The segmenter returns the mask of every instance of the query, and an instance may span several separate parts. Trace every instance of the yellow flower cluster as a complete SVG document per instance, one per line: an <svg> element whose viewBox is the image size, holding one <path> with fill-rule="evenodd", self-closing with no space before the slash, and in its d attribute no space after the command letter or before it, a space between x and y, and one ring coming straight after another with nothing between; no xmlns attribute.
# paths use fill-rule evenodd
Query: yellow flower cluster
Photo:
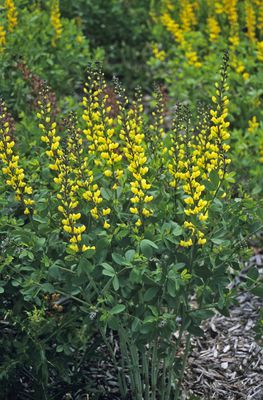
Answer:
<svg viewBox="0 0 263 400"><path fill-rule="evenodd" d="M112 177L117 180L121 178L123 171L115 167L122 161L122 156L118 151L119 144L116 139L116 135L114 125L114 120L111 115L111 106L106 104L109 97L106 91L106 82L101 71L93 71L88 77L88 81L85 86L84 91L85 95L83 99L84 110L83 117L86 124L86 128L84 131L89 144L89 152L91 155L95 155L95 164L101 166L106 177Z"/></svg>
<svg viewBox="0 0 263 400"><path fill-rule="evenodd" d="M209 33L209 37L211 42L217 41L219 37L219 35L221 31L219 24L216 18L217 17L211 16L209 17L208 17L207 21Z"/></svg>
<svg viewBox="0 0 263 400"><path fill-rule="evenodd" d="M136 216L136 225L137 227L141 226L144 217L150 217L153 212L147 205L153 200L153 196L149 195L147 191L151 188L151 184L147 181L146 176L148 172L147 161L147 157L145 153L145 136L143 132L143 125L142 116L143 108L141 100L141 95L138 91L136 101L132 102L132 106L126 113L124 107L119 103L120 110L123 115L123 125L122 125L119 137L123 142L123 153L128 162L128 170L132 175L132 179L130 182L130 188L133 195L130 199L132 206L129 208L131 213Z"/></svg>
<svg viewBox="0 0 263 400"><path fill-rule="evenodd" d="M182 30L179 25L173 19L168 12L166 12L162 14L160 18L161 22L167 30L167 31L171 33L177 43L182 44L184 41L184 35Z"/></svg>
<svg viewBox="0 0 263 400"><path fill-rule="evenodd" d="M188 32L190 31L192 26L196 25L197 22L196 17L194 11L194 5L191 1L187 0L181 0L180 3L180 10L179 15L183 32Z"/></svg>
<svg viewBox="0 0 263 400"><path fill-rule="evenodd" d="M82 238L82 234L86 229L85 225L77 223L81 217L81 213L75 210L79 204L78 198L79 182L76 178L76 169L73 167L77 156L75 150L77 145L82 145L78 130L75 137L77 141L76 145L73 138L68 135L67 145L62 148L61 141L61 137L57 133L57 124L52 116L52 106L47 91L43 91L41 98L38 102L39 110L36 116L40 119L39 127L43 133L41 140L46 143L48 149L46 153L52 162L49 166L51 170L56 171L56 175L53 180L58 186L58 190L57 197L60 203L58 210L62 215L62 224L64 232L69 236L70 248L73 252L86 251L91 247L81 244Z"/></svg>
<svg viewBox="0 0 263 400"><path fill-rule="evenodd" d="M215 108L210 111L212 124L209 139L214 142L214 146L212 148L212 152L210 155L210 168L217 170L220 178L223 179L225 175L226 171L226 166L232 161L225 155L229 150L230 146L225 142L229 139L230 135L228 129L230 123L226 121L228 114L228 105L229 101L227 95L224 93L229 89L225 78L223 74L220 87L217 83L216 90L216 96L212 96L212 100L215 104Z"/></svg>
<svg viewBox="0 0 263 400"><path fill-rule="evenodd" d="M188 43L187 45L188 49L185 53L185 55L188 61L189 65L192 65L196 67L196 68L200 68L202 65L198 58L196 51L192 50L191 46Z"/></svg>
<svg viewBox="0 0 263 400"><path fill-rule="evenodd" d="M59 169L59 160L63 153L59 146L61 138L57 133L57 124L52 116L52 105L50 100L48 91L43 90L38 101L39 112L37 113L37 117L40 121L39 126L43 134L40 139L47 145L48 149L46 153L48 156L54 163L49 165L50 169L58 171Z"/></svg>
<svg viewBox="0 0 263 400"><path fill-rule="evenodd" d="M237 4L238 0L224 0L223 5L223 9L227 15L230 27L230 31L229 40L231 44L234 48L238 46L239 42L239 26L238 19Z"/></svg>
<svg viewBox="0 0 263 400"><path fill-rule="evenodd" d="M148 139L152 157L154 164L153 166L157 173L162 171L165 165L165 160L164 156L167 151L167 147L164 144L165 135L165 131L164 126L165 128L164 113L165 113L164 106L165 100L164 95L161 88L157 88L155 92L156 107L152 113L152 122L149 127L149 134ZM158 179L158 176L155 177Z"/></svg>
<svg viewBox="0 0 263 400"><path fill-rule="evenodd" d="M172 177L170 185L175 188L181 183L182 188L184 195L184 201L185 205L184 210L185 215L191 219L184 222L184 226L190 234L190 237L186 240L181 240L180 245L184 247L190 247L193 243L193 237L197 237L197 243L203 246L206 242L203 232L197 227L201 222L206 221L208 215L206 209L208 204L207 200L202 199L202 197L205 187L202 181L202 169L203 165L199 163L197 145L191 138L191 132L188 127L188 120L180 119L180 112L178 112L179 121L175 123L172 134L171 147L169 150L170 160L168 167ZM196 217L198 224L190 220ZM188 110L182 110L182 114L188 113Z"/></svg>
<svg viewBox="0 0 263 400"><path fill-rule="evenodd" d="M259 127L259 122L257 120L256 116L253 116L248 122L248 129L247 129L250 134L253 134L255 130Z"/></svg>
<svg viewBox="0 0 263 400"><path fill-rule="evenodd" d="M164 61L166 57L166 54L164 50L160 50L157 44L153 44L152 47L152 51L153 55L156 59L160 61Z"/></svg>
<svg viewBox="0 0 263 400"><path fill-rule="evenodd" d="M123 170L118 167L122 159L122 155L118 152L119 144L116 139L116 134L114 124L114 120L111 114L111 106L107 104L109 96L106 92L106 83L102 71L93 69L89 75L84 90L83 107L84 105L83 119L86 125L84 131L88 144L88 152L94 161L95 167L100 167L100 170L103 171L104 176L111 179L113 185L112 189L117 189L117 183L123 174ZM100 189L97 184L89 186L83 196L86 200L94 202L94 206L91 212L92 217L97 220L101 217L107 217L111 211L110 207L100 210L98 206L103 202ZM103 218L103 225L105 229L111 228L107 219Z"/></svg>
<svg viewBox="0 0 263 400"><path fill-rule="evenodd" d="M62 34L62 27L60 9L60 5L59 0L52 0L51 3L51 13L50 17L51 23L53 27L54 31L54 35L52 39L52 46L56 46L57 41L61 38Z"/></svg>
<svg viewBox="0 0 263 400"><path fill-rule="evenodd" d="M217 42L221 34L225 35L227 33L229 42L233 57L232 67L247 81L250 77L247 71L245 71L245 64L240 58L240 54L238 48L240 41L240 37L246 36L257 48L257 58L262 62L263 56L262 36L263 30L263 2L260 0L245 0L243 5L237 0L220 0L216 1L210 0L203 0L199 2L199 6L202 5L201 10L207 9L207 31L210 42ZM198 51L195 49L195 45L191 35L197 33L196 25L198 17L203 18L203 12L196 13L196 2L189 0L183 0L172 7L168 7L169 2L164 2L159 19L160 23L170 32L175 41L183 51L188 63L199 69L202 65ZM156 50L155 58L162 57ZM197 46L199 45L199 40L196 40ZM244 29L241 28L244 23Z"/></svg>
<svg viewBox="0 0 263 400"><path fill-rule="evenodd" d="M168 12L166 12L162 14L160 18L161 22L166 29L171 33L175 40L185 52L185 56L187 60L190 65L194 65L196 68L200 68L201 64L198 58L196 51L194 51L190 43L187 42L184 36L185 31L180 27L180 25L175 22Z"/></svg>
<svg viewBox="0 0 263 400"><path fill-rule="evenodd" d="M226 120L228 113L228 99L226 93L228 89L226 81L227 75L226 71L228 63L228 56L226 53L221 74L221 82L216 84L216 95L211 99L215 104L215 108L210 111L211 116L206 112L200 113L203 115L196 128L195 135L190 126L190 114L188 109L181 106L178 107L177 116L171 134L170 141L168 169L171 175L170 186L182 190L184 194L184 213L189 218L185 220L184 226L191 236L180 242L180 245L186 247L192 246L195 239L200 246L206 244L206 239L202 227L207 219L210 202L205 199L205 182L209 181L212 172L217 171L220 181L222 181L226 175L226 168L230 161L227 157L229 146L226 142L229 138L228 128L229 124ZM211 118L211 126L209 121Z"/></svg>
<svg viewBox="0 0 263 400"><path fill-rule="evenodd" d="M215 1L214 4L215 13L219 15L224 13L224 2L221 0L219 1ZM210 4L209 5L211 6L211 1L209 1ZM213 0L212 0L212 4L213 2Z"/></svg>
<svg viewBox="0 0 263 400"><path fill-rule="evenodd" d="M258 21L257 26L259 30L261 35L263 34L263 2L260 0L258 0L260 1L256 4L258 8Z"/></svg>
<svg viewBox="0 0 263 400"><path fill-rule="evenodd" d="M6 44L6 32L3 26L1 24L0 26L0 53L3 52L4 49Z"/></svg>
<svg viewBox="0 0 263 400"><path fill-rule="evenodd" d="M19 156L14 152L15 143L13 137L13 130L11 117L8 113L7 108L2 101L0 104L0 159L3 165L2 170L3 173L6 177L5 181L6 185L12 188L15 193L15 197L17 201L21 202L24 209L24 214L30 214L31 211L35 201L31 198L32 192L32 187L27 184L25 180L25 173L23 168L19 166Z"/></svg>
<svg viewBox="0 0 263 400"><path fill-rule="evenodd" d="M245 3L246 24L247 30L247 35L250 41L254 42L256 39L256 31L255 33L256 25L256 16L255 11L251 2L252 1L247 0Z"/></svg>
<svg viewBox="0 0 263 400"><path fill-rule="evenodd" d="M66 150L60 159L58 174L54 179L55 183L59 185L59 193L56 195L60 202L60 204L58 207L58 211L63 215L62 223L64 232L69 235L69 241L70 243L69 248L74 252L85 251L90 248L84 244L81 245L82 239L82 233L86 230L86 226L83 224L77 223L81 217L81 213L76 211L77 207L79 203L78 198L78 185L75 183L74 174L72 174L72 167L70 161L70 156Z"/></svg>
<svg viewBox="0 0 263 400"><path fill-rule="evenodd" d="M249 79L250 75L249 74L245 69L245 66L243 62L244 61L238 60L237 56L233 53L231 62L231 66L238 74L242 75L242 76L245 81Z"/></svg>
<svg viewBox="0 0 263 400"><path fill-rule="evenodd" d="M17 24L17 11L13 0L5 0L5 5L7 12L8 31L11 32L13 32Z"/></svg>

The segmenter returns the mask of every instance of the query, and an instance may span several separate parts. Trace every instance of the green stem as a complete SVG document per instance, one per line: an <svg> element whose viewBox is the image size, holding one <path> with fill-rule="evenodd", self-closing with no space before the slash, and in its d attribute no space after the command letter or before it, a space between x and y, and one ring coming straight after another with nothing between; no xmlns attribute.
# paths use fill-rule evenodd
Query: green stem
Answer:
<svg viewBox="0 0 263 400"><path fill-rule="evenodd" d="M180 391L183 379L184 373L186 367L187 359L189 352L190 348L190 344L191 334L189 333L186 340L185 350L184 351L182 368L181 369L180 374L175 393L174 400L178 400L179 399Z"/></svg>
<svg viewBox="0 0 263 400"><path fill-rule="evenodd" d="M110 344L109 345L109 341L104 332L103 329L100 328L100 332L104 342L110 353L112 358L113 363L117 372L119 388L120 390L121 398L124 400L126 399L127 392L128 392L126 383L124 370L122 367L121 372L119 368L118 369L118 364L116 359L115 354Z"/></svg>
<svg viewBox="0 0 263 400"><path fill-rule="evenodd" d="M165 397L166 380L167 366L166 359L164 359L163 364L162 380L161 387L161 400L166 400Z"/></svg>
<svg viewBox="0 0 263 400"><path fill-rule="evenodd" d="M179 336L175 345L168 360L168 379L167 388L165 394L166 395L162 398L165 400L169 400L170 398L171 390L172 378L172 374L174 366L174 362L178 348L181 343L182 336L185 328L184 326L184 322L183 320L180 328L179 335Z"/></svg>
<svg viewBox="0 0 263 400"><path fill-rule="evenodd" d="M144 377L144 400L149 400L149 384L150 386L149 377L149 355L147 349L146 351L142 351L142 365Z"/></svg>
<svg viewBox="0 0 263 400"><path fill-rule="evenodd" d="M157 342L157 338L156 338L153 343L152 350L152 354L151 373L151 385L152 393L151 400L156 400L157 381L159 364L158 361L157 351L157 347L158 343Z"/></svg>
<svg viewBox="0 0 263 400"><path fill-rule="evenodd" d="M118 332L120 341L121 357L126 361L126 365L129 372L131 388L132 395L134 400L139 400L138 396L137 395L137 390L136 381L134 377L134 373L133 366L131 362L128 349L126 340L127 338L121 327L120 326Z"/></svg>
<svg viewBox="0 0 263 400"><path fill-rule="evenodd" d="M138 400L140 400L143 398L142 383L142 378L141 374L139 361L138 350L137 346L132 343L128 346L130 347L130 352L133 365L132 366L134 372L134 376L137 390L138 396Z"/></svg>

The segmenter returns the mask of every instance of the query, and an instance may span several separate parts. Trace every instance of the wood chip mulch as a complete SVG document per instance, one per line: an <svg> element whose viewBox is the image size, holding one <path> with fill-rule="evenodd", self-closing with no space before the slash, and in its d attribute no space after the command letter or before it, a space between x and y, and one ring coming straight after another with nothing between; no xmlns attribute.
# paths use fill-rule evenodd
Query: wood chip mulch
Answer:
<svg viewBox="0 0 263 400"><path fill-rule="evenodd" d="M185 373L184 385L184 392L188 394L182 398L187 400L191 394L203 400L243 400L263 400L263 349L255 340L255 333L253 329L259 317L259 312L262 307L263 301L259 298L248 293L244 292L238 296L238 306L233 307L228 318L221 315L216 315L204 323L202 327L205 333L204 337L192 339L192 350L188 360L188 366ZM255 263L261 270L263 258L261 256L261 266L256 258Z"/></svg>

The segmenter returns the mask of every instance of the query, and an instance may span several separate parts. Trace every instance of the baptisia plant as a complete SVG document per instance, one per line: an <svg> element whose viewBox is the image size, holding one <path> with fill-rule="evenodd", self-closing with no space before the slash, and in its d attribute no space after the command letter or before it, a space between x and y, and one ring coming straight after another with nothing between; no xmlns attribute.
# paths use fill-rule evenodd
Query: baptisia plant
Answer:
<svg viewBox="0 0 263 400"><path fill-rule="evenodd" d="M241 203L231 199L232 173L227 170L230 163L227 82L228 55L226 53L210 108L200 106L195 110L180 104L176 105L172 122L167 117L165 98L160 90L155 93L155 109L149 114L144 111L142 94L138 89L134 100L130 101L118 81L114 80L114 88L109 88L99 67L90 68L84 90L82 122L73 113L63 121L59 119L49 91L43 88L38 98L39 144L43 150L39 161L40 169L49 166L41 176L41 187L26 184L25 170L19 167L19 159L15 152L12 129L6 108L2 105L0 152L6 186L15 192L15 200L24 210L24 229L36 232L38 236L47 235L50 228L55 246L46 247L40 274L34 273L30 289L30 298L45 315L45 304L41 295L56 293L68 299L67 310L74 309L74 314L79 313L79 321L89 314L93 316L93 325L100 334L116 368L121 399L158 400L179 399L183 375L191 343L191 335L202 335L201 321L212 315L215 310L226 314L235 292L228 285L230 281L230 267L238 268L236 254L243 236L241 228L249 217ZM47 260L57 258L49 274ZM62 323L68 311L61 314L58 324ZM28 287L23 292L29 302ZM115 351L115 339L119 350Z"/></svg>

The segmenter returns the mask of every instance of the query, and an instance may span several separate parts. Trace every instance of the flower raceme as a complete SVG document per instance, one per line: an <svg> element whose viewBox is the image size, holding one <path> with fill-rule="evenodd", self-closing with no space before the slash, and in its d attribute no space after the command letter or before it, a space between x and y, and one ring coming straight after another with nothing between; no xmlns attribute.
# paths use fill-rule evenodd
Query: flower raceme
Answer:
<svg viewBox="0 0 263 400"><path fill-rule="evenodd" d="M161 15L160 20L161 22L168 32L170 32L175 40L179 45L182 49L189 64L189 65L193 65L197 68L201 68L201 64L198 58L196 51L194 51L190 42L186 40L185 35L190 28L190 22L193 17L190 19L184 17L183 29L179 24L174 21L169 12L165 12ZM185 17L186 15L184 12L183 14Z"/></svg>
<svg viewBox="0 0 263 400"><path fill-rule="evenodd" d="M0 103L0 158L2 165L2 172L5 177L5 181L6 185L14 191L15 195L15 199L20 202L24 210L24 214L30 214L34 205L34 201L31 196L33 191L31 186L26 183L25 174L24 170L19 164L19 155L17 155L15 151L14 130L14 123L10 115L7 110L6 104L2 101Z"/></svg>
<svg viewBox="0 0 263 400"><path fill-rule="evenodd" d="M52 104L50 100L50 94L48 90L43 89L42 93L40 94L38 103L39 109L37 116L40 121L39 126L43 134L40 139L47 145L46 153L51 161L50 168L56 174L53 179L57 187L57 192L56 196L59 202L58 210L62 215L61 219L63 230L69 238L69 249L74 252L85 251L91 248L82 242L82 233L86 230L86 226L78 222L81 217L81 213L76 209L79 205L78 194L79 189L83 186L80 180L86 164L84 159L84 163L76 169L76 162L78 164L79 156L83 151L81 147L82 143L78 129L75 130L74 120L69 119L69 130L66 143L61 144L61 137L57 133L57 123L54 119L54 115L52 112ZM90 177L87 173L85 181Z"/></svg>
<svg viewBox="0 0 263 400"><path fill-rule="evenodd" d="M6 32L4 28L4 26L0 25L0 53L3 52L4 49L6 44Z"/></svg>
<svg viewBox="0 0 263 400"><path fill-rule="evenodd" d="M240 59L241 49L241 45L245 42L249 41L250 48L257 50L257 57L259 61L263 60L262 40L263 22L263 2L259 0L247 0L243 2L236 0L221 0L217 1L207 0L201 0L198 7L194 6L195 2L186 0L182 0L171 7L166 1L161 9L159 17L159 22L171 35L184 55L186 62L196 68L200 68L202 64L200 48L199 31L203 26L203 19L206 14L206 23L204 27L205 34L211 42L215 44L218 42L220 47L221 42L228 40L233 56L233 61L232 65L236 72L242 75L245 81L249 79L249 75L245 70L244 62ZM153 56L163 63L170 57L166 57L162 59L158 58L158 52ZM154 22L157 23L158 17L156 14ZM154 45L158 48L158 42ZM206 62L206 54L203 61Z"/></svg>
<svg viewBox="0 0 263 400"><path fill-rule="evenodd" d="M60 5L59 0L51 0L51 14L50 16L51 24L53 27L54 31L54 35L52 39L52 45L54 48L57 44L57 41L61 38L62 34L62 27L60 9Z"/></svg>
<svg viewBox="0 0 263 400"><path fill-rule="evenodd" d="M184 223L184 227L189 231L190 235L187 240L182 240L181 245L187 247L193 245L193 239L196 238L198 244L202 245L207 242L202 229L208 218L208 210L211 202L207 200L205 195L206 187L206 182L209 182L211 173L215 170L221 182L225 178L227 167L231 160L226 156L230 146L226 143L229 138L229 134L228 130L229 124L226 120L228 113L228 99L226 94L227 88L227 77L228 55L225 54L224 61L221 72L221 78L219 83L216 83L216 95L211 99L215 104L215 108L210 110L210 116L207 111L199 112L199 121L196 127L192 128L190 124L191 118L189 109L179 106L177 112L177 117L174 122L174 126L171 132L170 145L168 152L171 158L168 164L168 168L171 176L170 186L174 188L181 187L185 196L184 201L185 205L184 212L187 218Z"/></svg>
<svg viewBox="0 0 263 400"><path fill-rule="evenodd" d="M156 97L157 105L150 114L144 112L142 93L137 89L134 100L130 101L121 86L115 79L112 99L108 93L102 72L97 68L91 69L85 89L83 104L83 131L80 122L74 114L69 115L61 121L54 111L55 105L48 90L42 90L39 97L37 116L41 133L41 140L44 144L53 182L47 182L47 186L55 195L52 201L53 207L59 211L61 228L68 242L68 248L71 253L79 253L91 249L95 233L101 226L113 236L119 225L129 227L134 237L144 236L148 230L154 231L156 222L161 217L181 224L182 232L178 244L184 247L205 245L209 231L209 210L215 196L224 197L224 190L222 186L227 175L227 168L230 161L227 155L229 149L227 81L228 56L225 55L220 81L216 84L215 95L212 99L214 106L209 110L199 106L196 115L186 106L178 105L175 110L175 116L171 128L165 118L165 102L160 90ZM19 158L14 154L12 136L9 132L12 124L7 119L6 109L1 107L1 159L4 165L3 172L7 176L6 184L12 187L18 199L26 206L25 210L27 214L31 200L30 196L32 189L25 183L24 170L18 167ZM211 183L215 178L217 183Z"/></svg>
<svg viewBox="0 0 263 400"><path fill-rule="evenodd" d="M7 20L8 24L8 30L9 32L13 32L17 24L17 14L18 14L13 0L5 0L5 4Z"/></svg>
<svg viewBox="0 0 263 400"><path fill-rule="evenodd" d="M146 177L149 170L147 163L145 140L145 135L143 132L143 112L142 97L140 91L137 91L136 96L136 100L132 102L132 106L126 113L125 111L124 104L119 103L120 116L119 121L122 121L122 127L119 134L123 147L123 153L128 163L128 170L131 174L128 178L132 195L130 201L132 205L129 210L134 215L136 220L135 225L139 228L142 224L142 220L151 216L153 212L153 210L147 206L153 199L153 197L147 193L151 186ZM127 103L127 98L126 100L122 103Z"/></svg>

